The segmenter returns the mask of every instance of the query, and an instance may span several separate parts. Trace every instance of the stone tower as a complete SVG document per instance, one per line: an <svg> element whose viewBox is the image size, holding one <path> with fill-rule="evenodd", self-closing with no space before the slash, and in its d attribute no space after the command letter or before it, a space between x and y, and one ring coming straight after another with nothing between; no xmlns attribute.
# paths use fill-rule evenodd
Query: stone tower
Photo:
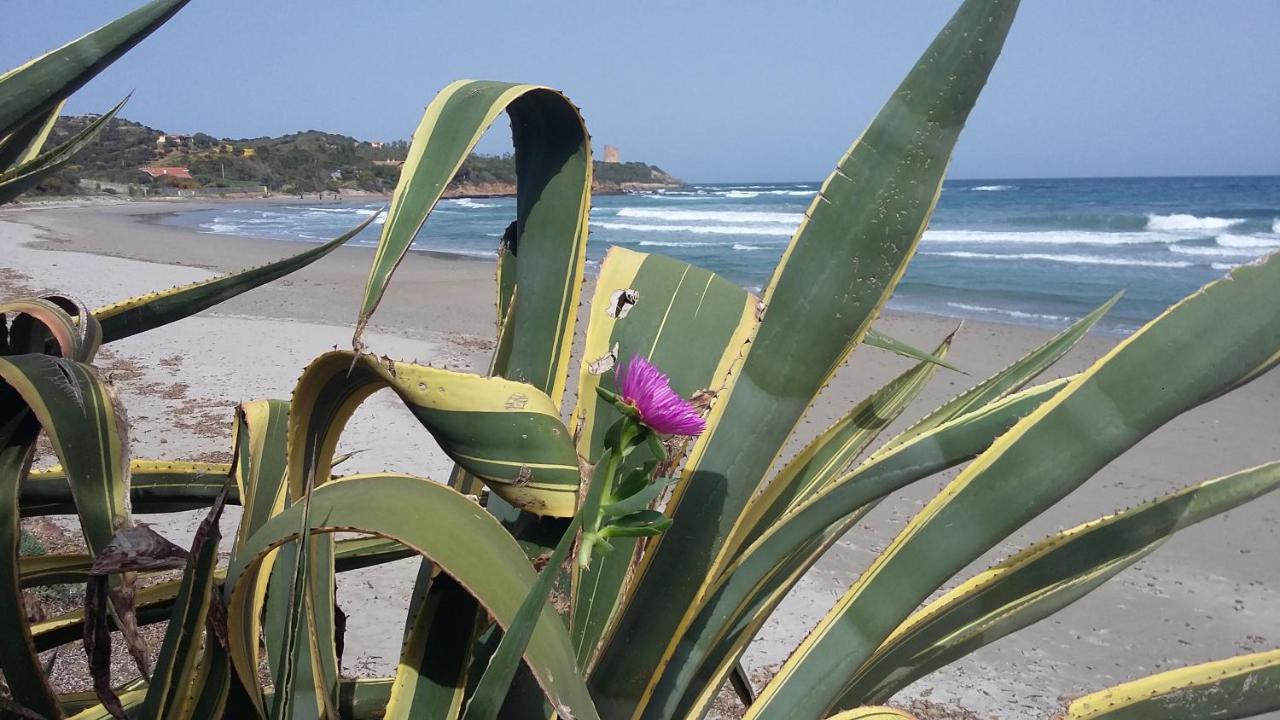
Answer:
<svg viewBox="0 0 1280 720"><path fill-rule="evenodd" d="M616 146L605 144L603 150L603 162L608 163L620 163L620 154L618 149Z"/></svg>

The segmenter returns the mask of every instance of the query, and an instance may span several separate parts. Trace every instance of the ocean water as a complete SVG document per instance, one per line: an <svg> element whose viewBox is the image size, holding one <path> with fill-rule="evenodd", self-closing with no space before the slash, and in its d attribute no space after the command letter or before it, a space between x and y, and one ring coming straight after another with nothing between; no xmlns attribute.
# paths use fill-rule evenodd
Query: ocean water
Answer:
<svg viewBox="0 0 1280 720"><path fill-rule="evenodd" d="M1210 177L1190 178L1074 179L947 181L932 222L889 307L941 315L1058 327L1086 313L1121 288L1127 294L1100 327L1112 333L1129 333L1173 303L1236 266L1280 249L1280 177ZM661 193L595 197L591 218L588 273L612 245L668 255L711 269L756 292L763 288L819 187L818 183L703 184ZM288 205L227 204L214 209L176 214L163 220L211 234L234 234L314 243L340 234L383 205L379 202L319 203L302 201ZM442 200L415 241L414 248L479 257L493 257L500 234L514 216L513 198ZM352 242L376 245L380 225L374 224Z"/></svg>

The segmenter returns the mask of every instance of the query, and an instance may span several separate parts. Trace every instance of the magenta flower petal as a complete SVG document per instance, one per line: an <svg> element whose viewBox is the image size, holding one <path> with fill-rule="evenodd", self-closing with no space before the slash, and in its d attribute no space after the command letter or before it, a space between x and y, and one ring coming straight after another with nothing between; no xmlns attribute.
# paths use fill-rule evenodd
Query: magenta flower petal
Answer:
<svg viewBox="0 0 1280 720"><path fill-rule="evenodd" d="M690 403L681 397L671 388L669 378L642 356L633 356L625 366L620 366L616 376L618 390L624 401L637 408L642 423L659 434L693 436L700 435L705 429L705 421Z"/></svg>

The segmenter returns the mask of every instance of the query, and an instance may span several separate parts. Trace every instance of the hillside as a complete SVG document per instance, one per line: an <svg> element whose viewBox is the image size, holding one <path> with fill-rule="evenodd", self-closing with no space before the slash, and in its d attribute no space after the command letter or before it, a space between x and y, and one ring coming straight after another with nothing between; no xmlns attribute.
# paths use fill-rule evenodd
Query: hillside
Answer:
<svg viewBox="0 0 1280 720"><path fill-rule="evenodd" d="M229 190L260 191L263 186L274 192L301 193L355 189L370 192L391 192L409 147L406 141L379 143L358 140L348 136L312 130L277 137L217 138L207 134L175 135L118 117L108 124L97 140L76 157L75 164L41 188L47 192L68 192L80 180L159 186L222 188ZM509 155L472 155L465 163L446 195L502 195L514 193L515 174L513 157ZM680 181L654 166L639 162L617 163L595 162L595 193L605 193L678 186ZM50 143L61 142L92 119L88 116L64 116L57 121ZM188 167L191 177L162 177L153 179L138 169L143 166Z"/></svg>

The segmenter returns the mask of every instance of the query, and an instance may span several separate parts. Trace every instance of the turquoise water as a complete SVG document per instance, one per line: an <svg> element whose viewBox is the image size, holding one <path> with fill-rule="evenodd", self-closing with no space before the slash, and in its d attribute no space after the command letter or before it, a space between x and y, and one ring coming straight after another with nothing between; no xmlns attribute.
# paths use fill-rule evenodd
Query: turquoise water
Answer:
<svg viewBox="0 0 1280 720"><path fill-rule="evenodd" d="M1128 333L1189 293L1238 265L1280 249L1280 177L1178 178L947 181L933 220L889 307L941 315L1059 327L1095 307L1120 288L1128 292L1102 326L1110 332ZM763 287L817 190L818 183L697 184L685 190L639 195L604 196L593 199L588 270L597 265L610 245L667 254L716 271L755 291ZM223 205L215 209L176 214L164 221L205 232L315 242L340 234L383 203L303 203L292 205ZM502 231L514 216L513 198L443 200L415 241L415 248L491 258ZM379 225L371 226L354 242L376 245Z"/></svg>

